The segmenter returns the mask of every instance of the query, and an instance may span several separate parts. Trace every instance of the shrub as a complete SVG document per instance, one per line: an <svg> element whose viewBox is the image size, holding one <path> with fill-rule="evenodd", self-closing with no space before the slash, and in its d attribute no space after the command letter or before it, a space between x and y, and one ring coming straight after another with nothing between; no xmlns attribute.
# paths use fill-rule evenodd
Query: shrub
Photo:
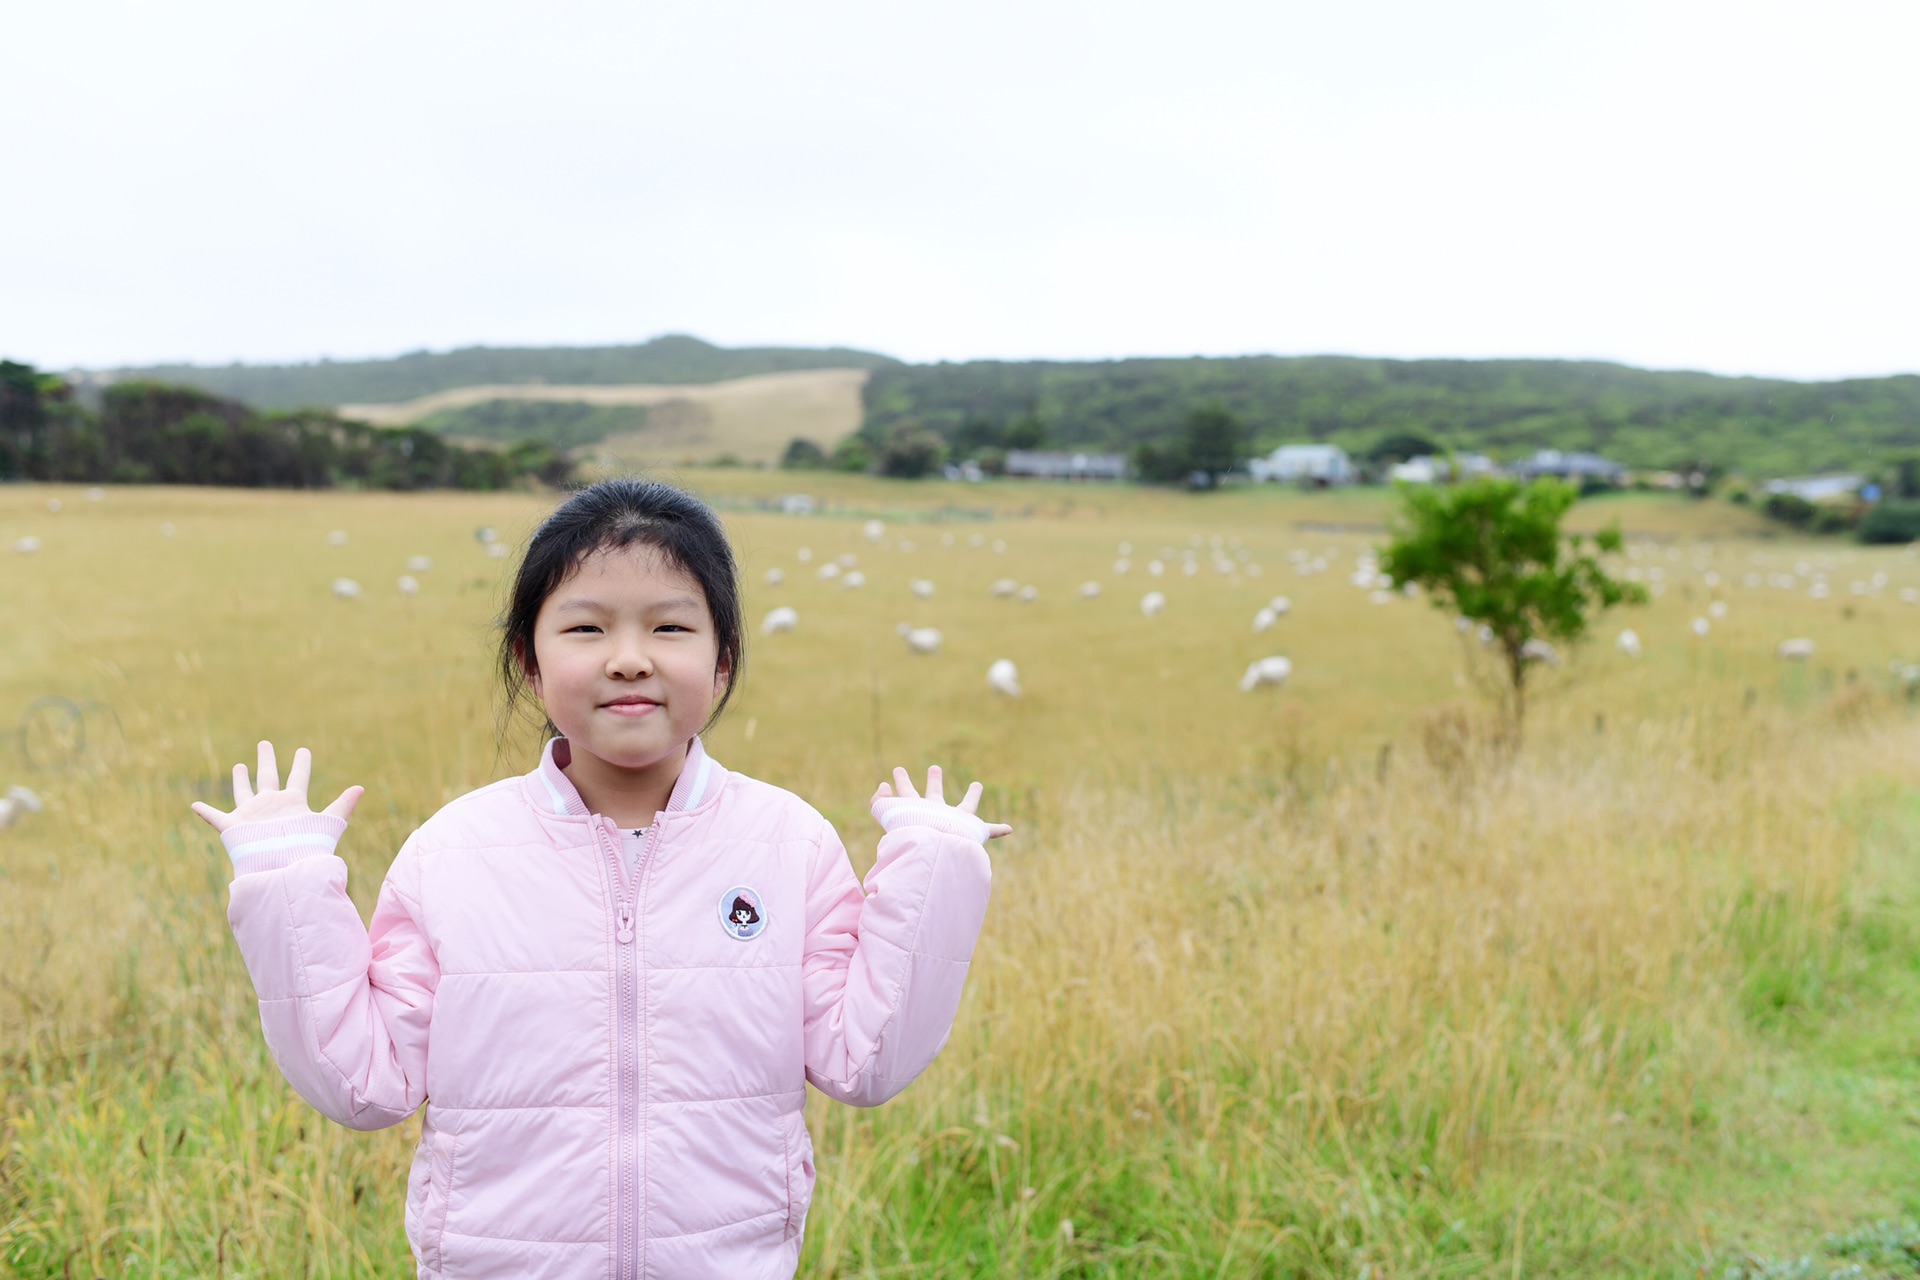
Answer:
<svg viewBox="0 0 1920 1280"><path fill-rule="evenodd" d="M1885 501L1871 509L1859 523L1857 534L1861 542L1872 544L1894 544L1920 540L1920 500Z"/></svg>

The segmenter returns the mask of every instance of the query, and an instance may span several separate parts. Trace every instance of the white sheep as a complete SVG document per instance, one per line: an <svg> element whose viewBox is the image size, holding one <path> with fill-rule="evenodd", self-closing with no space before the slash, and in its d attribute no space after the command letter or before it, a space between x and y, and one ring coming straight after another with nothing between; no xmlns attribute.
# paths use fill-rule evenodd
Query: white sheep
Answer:
<svg viewBox="0 0 1920 1280"><path fill-rule="evenodd" d="M1253 619L1252 628L1258 634L1271 628L1276 623L1278 616L1270 607L1264 607L1257 611Z"/></svg>
<svg viewBox="0 0 1920 1280"><path fill-rule="evenodd" d="M1784 640L1776 647L1776 657L1781 660L1804 662L1812 658L1815 651L1815 644L1812 639L1803 637Z"/></svg>
<svg viewBox="0 0 1920 1280"><path fill-rule="evenodd" d="M798 613L792 606L779 606L768 612L763 621L761 628L762 636L770 636L774 634L793 631L797 624Z"/></svg>
<svg viewBox="0 0 1920 1280"><path fill-rule="evenodd" d="M821 565L817 571L819 579L826 580L833 580L840 576L841 568L837 563L829 561Z"/></svg>
<svg viewBox="0 0 1920 1280"><path fill-rule="evenodd" d="M1016 666L1011 660L1002 658L992 663L987 671L987 682L990 688L1006 696L1013 697L1021 696L1022 691Z"/></svg>
<svg viewBox="0 0 1920 1280"><path fill-rule="evenodd" d="M1242 692L1251 692L1263 685L1282 686L1291 675L1292 663L1284 656L1271 656L1254 661L1249 665L1238 686Z"/></svg>
<svg viewBox="0 0 1920 1280"><path fill-rule="evenodd" d="M1621 631L1616 638L1616 647L1625 655L1636 658L1640 656L1642 651L1641 641L1636 631L1629 628Z"/></svg>
<svg viewBox="0 0 1920 1280"><path fill-rule="evenodd" d="M885 527L882 521L875 519L871 519L865 522L863 530L865 538L871 543L879 543L884 535Z"/></svg>
<svg viewBox="0 0 1920 1280"><path fill-rule="evenodd" d="M931 598L935 593L935 584L929 580L917 578L910 580L909 587L913 595L921 599Z"/></svg>
<svg viewBox="0 0 1920 1280"><path fill-rule="evenodd" d="M1162 576L1165 570L1162 561L1155 559L1149 562L1148 569L1150 576L1157 577Z"/></svg>
<svg viewBox="0 0 1920 1280"><path fill-rule="evenodd" d="M799 562L804 563L809 563L812 559L812 552L810 548L806 546L802 546L796 549L796 557Z"/></svg>
<svg viewBox="0 0 1920 1280"><path fill-rule="evenodd" d="M347 532L343 530L333 530L327 536L327 544L337 547L346 545L348 538Z"/></svg>
<svg viewBox="0 0 1920 1280"><path fill-rule="evenodd" d="M778 567L768 568L763 578L768 586L776 586L784 583L784 572Z"/></svg>
<svg viewBox="0 0 1920 1280"><path fill-rule="evenodd" d="M41 548L41 539L30 535L19 538L14 545L15 552L19 554L33 554Z"/></svg>
<svg viewBox="0 0 1920 1280"><path fill-rule="evenodd" d="M866 581L864 573L858 570L846 572L842 579L843 587L851 589L862 587Z"/></svg>
<svg viewBox="0 0 1920 1280"><path fill-rule="evenodd" d="M337 597L343 599L358 599L362 593L362 588L358 582L350 578L341 577L333 580L331 587L333 594Z"/></svg>
<svg viewBox="0 0 1920 1280"><path fill-rule="evenodd" d="M1272 598L1266 606L1278 617L1283 617L1289 614L1291 609L1291 602L1288 596L1280 595Z"/></svg>
<svg viewBox="0 0 1920 1280"><path fill-rule="evenodd" d="M1116 560L1113 567L1116 574L1123 576L1130 572L1131 565L1129 559L1123 557Z"/></svg>
<svg viewBox="0 0 1920 1280"><path fill-rule="evenodd" d="M1036 587L1030 584L1020 587L1016 597L1023 603L1032 603L1037 600L1038 591Z"/></svg>
<svg viewBox="0 0 1920 1280"><path fill-rule="evenodd" d="M913 627L903 621L897 628L898 635L903 636L911 652L922 654L933 654L939 651L943 637L938 629L930 627Z"/></svg>
<svg viewBox="0 0 1920 1280"><path fill-rule="evenodd" d="M34 792L23 786L15 785L10 788L4 797L0 797L0 830L13 825L23 813L43 811L43 802Z"/></svg>
<svg viewBox="0 0 1920 1280"><path fill-rule="evenodd" d="M409 572L416 573L429 572L433 567L433 562L430 557L423 555L415 555L408 558L406 566Z"/></svg>
<svg viewBox="0 0 1920 1280"><path fill-rule="evenodd" d="M1524 642L1521 648L1521 658L1526 661L1541 663L1548 666L1556 667L1560 665L1560 655L1555 647L1543 639L1533 638Z"/></svg>
<svg viewBox="0 0 1920 1280"><path fill-rule="evenodd" d="M1690 628L1694 636L1702 639L1708 635L1711 629L1711 625L1705 617L1696 617L1691 621Z"/></svg>
<svg viewBox="0 0 1920 1280"><path fill-rule="evenodd" d="M995 581L992 585L991 592L996 598L1012 598L1018 589L1018 584L1014 579L1004 578Z"/></svg>
<svg viewBox="0 0 1920 1280"><path fill-rule="evenodd" d="M413 576L408 574L400 576L397 583L398 589L402 594L410 596L419 594L420 588L420 582Z"/></svg>
<svg viewBox="0 0 1920 1280"><path fill-rule="evenodd" d="M1162 612L1166 605L1166 597L1162 592L1152 591L1143 596L1140 607L1144 616L1151 617L1156 616Z"/></svg>
<svg viewBox="0 0 1920 1280"><path fill-rule="evenodd" d="M486 545L486 554L492 558L505 558L509 553L509 547L504 542L495 542Z"/></svg>
<svg viewBox="0 0 1920 1280"><path fill-rule="evenodd" d="M1083 583L1079 589L1080 597L1089 599L1096 598L1103 592L1100 582L1090 580Z"/></svg>

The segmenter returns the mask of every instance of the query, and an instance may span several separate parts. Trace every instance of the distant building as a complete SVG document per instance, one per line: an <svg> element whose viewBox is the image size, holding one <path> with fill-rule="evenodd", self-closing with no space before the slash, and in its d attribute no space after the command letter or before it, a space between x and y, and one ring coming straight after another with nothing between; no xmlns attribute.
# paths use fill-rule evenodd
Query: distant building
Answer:
<svg viewBox="0 0 1920 1280"><path fill-rule="evenodd" d="M1769 494L1788 494L1810 503L1817 503L1847 499L1859 494L1866 484L1866 477L1855 474L1832 473L1813 476L1777 479L1767 483L1764 490Z"/></svg>
<svg viewBox="0 0 1920 1280"><path fill-rule="evenodd" d="M1048 451L1012 450L1005 455L1004 472L1005 476L1067 480L1123 480L1126 476L1126 457L1120 454L1055 452Z"/></svg>
<svg viewBox="0 0 1920 1280"><path fill-rule="evenodd" d="M1533 458L1513 465L1512 471L1518 477L1529 480L1548 476L1578 483L1622 484L1628 472L1623 465L1596 454L1545 449L1537 452Z"/></svg>
<svg viewBox="0 0 1920 1280"><path fill-rule="evenodd" d="M1499 469L1492 459L1486 455L1477 453L1461 453L1448 456L1419 456L1395 465L1389 469L1387 478L1391 481L1409 483L1430 484L1449 478L1457 464L1463 478L1473 478L1497 474Z"/></svg>
<svg viewBox="0 0 1920 1280"><path fill-rule="evenodd" d="M806 494L790 493L779 496L779 506L782 513L790 515L809 515L815 510L815 502L812 496Z"/></svg>
<svg viewBox="0 0 1920 1280"><path fill-rule="evenodd" d="M1345 451L1338 446L1326 444L1293 444L1279 446L1268 455L1248 460L1248 470L1255 481L1308 484L1321 487L1351 484L1357 477L1357 472Z"/></svg>

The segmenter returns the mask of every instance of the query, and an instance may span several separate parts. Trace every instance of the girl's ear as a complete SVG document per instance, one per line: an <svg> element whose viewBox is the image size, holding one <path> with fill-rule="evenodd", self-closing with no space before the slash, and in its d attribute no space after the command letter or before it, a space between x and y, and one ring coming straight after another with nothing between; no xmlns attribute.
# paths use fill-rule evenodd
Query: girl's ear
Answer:
<svg viewBox="0 0 1920 1280"><path fill-rule="evenodd" d="M515 640L513 644L514 653L529 688L536 698L543 699L540 676L528 647L523 641Z"/></svg>
<svg viewBox="0 0 1920 1280"><path fill-rule="evenodd" d="M714 686L715 696L717 697L724 693L730 683L731 677L731 670L729 665L723 657L716 666Z"/></svg>

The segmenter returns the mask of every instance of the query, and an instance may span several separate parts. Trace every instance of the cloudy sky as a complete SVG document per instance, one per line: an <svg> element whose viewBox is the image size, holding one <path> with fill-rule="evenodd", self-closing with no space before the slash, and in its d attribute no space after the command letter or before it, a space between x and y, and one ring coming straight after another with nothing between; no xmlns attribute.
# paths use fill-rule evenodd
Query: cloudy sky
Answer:
<svg viewBox="0 0 1920 1280"><path fill-rule="evenodd" d="M687 331L724 344L858 345L913 359L1330 352L1401 356L1553 356L1810 378L1920 370L1920 6L1907 2L1429 0L877 3L710 0L706 3L64 3L10 13L0 64L0 355L52 367L339 358L472 344L589 345Z"/></svg>

